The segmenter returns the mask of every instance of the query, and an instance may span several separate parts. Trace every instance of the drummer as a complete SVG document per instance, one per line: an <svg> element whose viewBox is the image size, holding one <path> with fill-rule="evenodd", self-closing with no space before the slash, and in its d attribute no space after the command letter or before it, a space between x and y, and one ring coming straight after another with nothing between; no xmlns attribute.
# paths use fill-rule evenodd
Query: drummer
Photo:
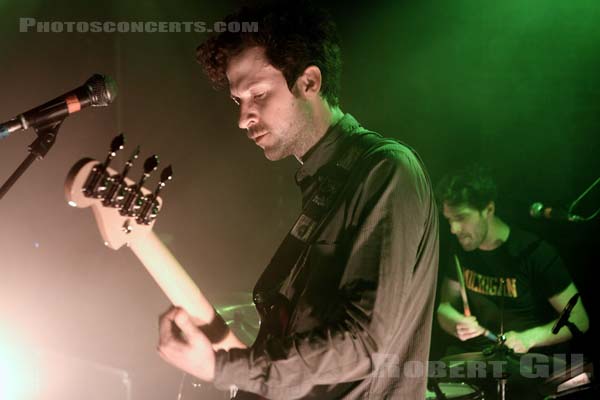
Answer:
<svg viewBox="0 0 600 400"><path fill-rule="evenodd" d="M555 336L551 331L560 313L578 291L556 250L538 237L508 224L496 215L496 185L488 173L483 168L475 166L444 178L437 187L437 195L445 217L449 222L451 233L456 236L459 245L451 251L447 274L443 281L437 317L441 327L448 333L462 341L449 349L448 354L482 350L492 344L490 332L499 333L503 327L506 339L505 344L517 353L526 353L535 348L541 348L568 341L573 337L569 328L563 327ZM578 301L573 309L569 320L582 332L586 332L590 324L582 302Z"/></svg>

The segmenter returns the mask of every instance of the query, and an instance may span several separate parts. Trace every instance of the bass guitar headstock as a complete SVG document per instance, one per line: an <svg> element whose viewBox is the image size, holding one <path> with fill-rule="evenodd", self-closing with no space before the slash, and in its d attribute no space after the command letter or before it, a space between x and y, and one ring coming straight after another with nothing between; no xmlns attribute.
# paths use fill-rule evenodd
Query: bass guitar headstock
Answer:
<svg viewBox="0 0 600 400"><path fill-rule="evenodd" d="M115 250L145 235L151 230L162 207L162 199L158 196L171 178L173 173L171 166L165 168L161 171L159 184L152 190L147 189L144 185L151 175L158 167L159 161L158 156L154 155L145 160L141 177L136 182L128 177L131 168L139 156L140 150L139 145L132 153L121 172L116 171L110 167L112 160L125 147L125 136L121 134L113 139L107 157L103 163L90 158L85 158L76 163L69 172L65 184L65 195L70 206L81 208L91 207L102 237L106 245Z"/></svg>

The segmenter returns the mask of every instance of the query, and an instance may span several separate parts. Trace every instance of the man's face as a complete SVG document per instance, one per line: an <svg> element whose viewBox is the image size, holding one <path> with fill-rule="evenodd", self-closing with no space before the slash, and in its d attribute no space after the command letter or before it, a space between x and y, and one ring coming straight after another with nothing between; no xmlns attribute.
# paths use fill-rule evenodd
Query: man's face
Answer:
<svg viewBox="0 0 600 400"><path fill-rule="evenodd" d="M243 51L229 60L226 72L230 87L230 93L233 100L238 104L240 109L239 122L239 128L247 130L248 137L264 150L265 156L270 160L277 160L293 155L299 157L304 154L298 154L307 136L311 118L311 114L308 102L294 85L292 94L281 71L272 66L266 58L264 48L260 47L251 47Z"/></svg>
<svg viewBox="0 0 600 400"><path fill-rule="evenodd" d="M444 216L449 222L451 233L456 236L460 244L465 251L472 251L480 247L480 246L486 238L488 233L490 213L490 208L488 207L481 211L464 204L456 206L450 206L444 201L443 208L443 212Z"/></svg>

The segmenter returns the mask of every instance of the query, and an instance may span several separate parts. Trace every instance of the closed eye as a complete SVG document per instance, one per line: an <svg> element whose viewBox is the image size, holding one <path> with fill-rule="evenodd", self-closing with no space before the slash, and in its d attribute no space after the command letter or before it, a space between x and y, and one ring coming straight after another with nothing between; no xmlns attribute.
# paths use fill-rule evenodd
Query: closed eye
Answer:
<svg viewBox="0 0 600 400"><path fill-rule="evenodd" d="M460 215L456 216L446 217L447 221L451 224L455 222L461 222L464 220L464 216Z"/></svg>

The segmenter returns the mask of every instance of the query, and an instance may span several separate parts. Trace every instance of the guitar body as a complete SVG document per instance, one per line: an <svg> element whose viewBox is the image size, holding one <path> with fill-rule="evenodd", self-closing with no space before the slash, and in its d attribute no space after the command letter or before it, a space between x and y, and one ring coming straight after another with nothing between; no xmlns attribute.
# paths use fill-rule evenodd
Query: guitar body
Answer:
<svg viewBox="0 0 600 400"><path fill-rule="evenodd" d="M291 310L291 306L290 302L286 297L279 293L269 295L267 299L262 296L255 296L255 301L261 322L260 329L257 336L256 343L262 343L270 337L281 337L285 336L289 321Z"/></svg>

